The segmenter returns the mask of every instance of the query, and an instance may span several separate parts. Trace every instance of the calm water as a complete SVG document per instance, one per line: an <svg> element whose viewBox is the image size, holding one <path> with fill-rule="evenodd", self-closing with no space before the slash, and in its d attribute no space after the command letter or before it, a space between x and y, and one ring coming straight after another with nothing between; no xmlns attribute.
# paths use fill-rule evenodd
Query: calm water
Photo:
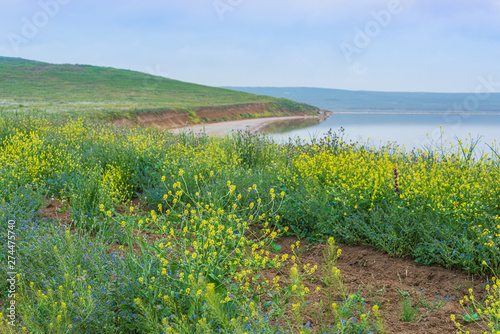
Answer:
<svg viewBox="0 0 500 334"><path fill-rule="evenodd" d="M282 133L279 124L273 124L272 134L268 135L277 140L286 140L291 137L298 137L308 139L322 137L330 128L337 132L343 126L347 140L357 141L361 143L367 143L371 146L378 147L389 142L395 142L399 145L404 145L408 149L426 147L433 143L448 142L456 143L458 138L468 141L482 137L478 148L489 150L486 144L494 144L498 149L500 142L500 114L492 115L437 114L386 114L380 113L358 114L344 114L334 114L322 123ZM296 124L295 128L301 126Z"/></svg>

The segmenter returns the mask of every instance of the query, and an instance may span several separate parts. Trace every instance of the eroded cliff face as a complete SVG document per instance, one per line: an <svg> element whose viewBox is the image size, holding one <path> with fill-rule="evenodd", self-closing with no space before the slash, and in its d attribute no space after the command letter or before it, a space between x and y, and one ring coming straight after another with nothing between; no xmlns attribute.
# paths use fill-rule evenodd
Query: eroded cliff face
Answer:
<svg viewBox="0 0 500 334"><path fill-rule="evenodd" d="M114 119L113 123L119 125L129 125L138 124L147 127L155 127L161 129L171 129L183 127L192 124L204 124L221 122L231 120L240 120L252 118L260 118L280 116L302 116L306 115L319 116L326 116L327 112L323 110L313 108L305 111L292 111L285 108L276 108L275 104L271 103L254 103L250 104L246 104L226 106L208 107L202 107L198 108L193 111L178 111L166 110L161 112L149 113L138 113L135 119L130 119L122 117Z"/></svg>

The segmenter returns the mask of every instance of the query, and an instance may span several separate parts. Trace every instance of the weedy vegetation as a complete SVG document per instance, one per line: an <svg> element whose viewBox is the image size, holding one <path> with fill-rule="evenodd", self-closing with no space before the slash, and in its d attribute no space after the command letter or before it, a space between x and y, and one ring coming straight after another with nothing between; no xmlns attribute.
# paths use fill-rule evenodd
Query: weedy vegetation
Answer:
<svg viewBox="0 0 500 334"><path fill-rule="evenodd" d="M50 118L43 114L2 112L0 119L0 244L7 245L7 221L16 221L17 288L16 292L18 327L4 325L1 330L25 333L355 333L386 332L381 299L369 304L361 293L348 294L336 262L341 253L338 244L370 244L395 256L408 256L423 264L434 264L496 278L500 259L500 168L497 149L476 156L464 142L455 150L406 152L394 145L375 149L347 142L332 131L319 140L275 143L257 134L240 132L221 138L187 134L175 135L154 129L118 127L91 120ZM489 334L500 331L498 279L493 278L479 297L472 291L463 300L463 314L451 317L460 331L470 322L480 323ZM276 239L290 234L314 242L326 242L323 267L319 268L302 262L298 243L293 248L293 254L278 256ZM422 294L412 295L401 290L401 317L406 321L417 321L421 314L443 306L442 301L429 302ZM65 222L43 219L38 210L46 206L48 198L63 203L72 220ZM322 288L310 292L306 284L317 270L322 272ZM0 252L1 273L7 273L7 248ZM4 276L0 282L0 300L6 300L7 282ZM268 269L280 273L270 280L260 275ZM310 313L316 316L314 327L304 316ZM309 297L319 295L319 303L309 303ZM0 320L7 322L4 303Z"/></svg>

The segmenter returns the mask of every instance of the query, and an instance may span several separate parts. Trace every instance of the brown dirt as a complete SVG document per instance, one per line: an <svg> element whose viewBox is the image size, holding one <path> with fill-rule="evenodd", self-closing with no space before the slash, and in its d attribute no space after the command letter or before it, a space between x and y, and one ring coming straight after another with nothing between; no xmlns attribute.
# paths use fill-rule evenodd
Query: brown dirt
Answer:
<svg viewBox="0 0 500 334"><path fill-rule="evenodd" d="M187 113L181 112L170 111L166 111L161 113L143 113L137 115L137 120L142 126L147 127L155 127L161 129L169 129L183 126L186 124L191 123L190 119Z"/></svg>
<svg viewBox="0 0 500 334"><path fill-rule="evenodd" d="M66 203L64 203L56 199L47 199L45 203L46 207L40 210L40 215L45 218L50 219L55 219L66 225L70 224L71 218L69 213L69 209Z"/></svg>
<svg viewBox="0 0 500 334"><path fill-rule="evenodd" d="M338 245L342 252L336 266L340 269L347 295L360 291L366 302L366 310L370 310L375 301L382 302L381 310L388 333L413 333L417 334L432 333L456 333L456 328L450 319L451 314L463 314L459 301L464 295L468 295L468 289L473 288L477 297L482 296L486 279L469 275L461 271L448 269L438 266L422 266L409 259L391 257L384 251L378 250L370 246L356 246ZM321 300L326 301L321 273L325 266L323 256L326 245L322 244L312 245L305 241L301 241L299 256L301 264L317 265L318 269L311 279L304 281L304 285L312 292L318 287L322 288L321 293L315 293L311 293L308 299L313 305ZM398 291L408 292L416 303L422 290L427 301L442 301L444 297L448 302L440 309L434 309L429 311L424 308L420 308L420 317L414 322L404 322L401 318L401 300ZM47 207L40 211L42 216L49 219L58 219L62 224L70 225L70 217L66 209L66 205L57 200L47 200ZM286 282L289 277L290 264L280 270L272 269L267 269L260 272L261 277L270 281L278 275ZM290 246L299 240L295 237L289 236L274 240L281 248L279 253L280 257L285 254L294 255ZM310 322L312 329L317 327L315 314L305 312L303 321ZM141 204L137 200L129 204L139 209ZM479 327L469 325L470 329L482 332ZM112 245L112 251L118 251L119 245ZM152 241L159 236L146 236ZM138 248L134 247L134 252L139 253ZM124 207L119 211L125 211Z"/></svg>
<svg viewBox="0 0 500 334"><path fill-rule="evenodd" d="M248 104L244 104L228 106L204 107L197 108L194 111L200 120L207 119L202 124L208 124L221 122L223 117L229 120L241 119L249 115L262 114L269 110L269 103L252 103ZM155 127L161 129L172 129L184 127L193 123L187 112L167 110L159 113L143 113L137 115L137 122L141 125L147 127ZM117 125L133 125L132 120L122 117L113 119L113 123ZM287 115L291 115L291 113L282 113L274 113L272 116ZM295 113L292 115L301 116L306 115L303 113Z"/></svg>
<svg viewBox="0 0 500 334"><path fill-rule="evenodd" d="M456 333L456 327L450 319L451 314L464 314L459 302L464 295L468 295L468 289L472 287L477 295L483 295L485 279L469 275L461 271L448 269L438 266L422 266L410 259L406 259L391 257L385 252L369 246L354 246L338 245L342 252L336 266L341 272L347 295L360 291L366 302L366 311L370 310L376 300L382 303L381 309L388 333L413 333L417 334L432 333ZM324 284L321 279L324 266L323 254L325 250L326 244L310 245L305 241L301 241L300 261L302 265L307 264L318 266L318 270L314 275L312 280L304 281L304 285L308 287L311 292L315 291L316 287L324 288ZM442 309L429 311L424 308L419 309L420 315L418 320L411 322L404 322L401 318L401 300L398 291L410 293L412 300L416 302L423 289L427 302L448 300ZM278 255L292 254L291 245L297 241L297 237L284 237L274 242L282 247ZM287 279L291 264L279 271L271 269L261 272L262 276L271 281L277 274ZM311 293L309 300L313 305L321 300L326 301L324 292L317 294ZM309 322L312 328L317 327L315 314L304 314L304 322ZM480 331L478 326L468 326L472 329Z"/></svg>
<svg viewBox="0 0 500 334"><path fill-rule="evenodd" d="M124 117L120 117L118 118L114 118L112 121L113 124L119 126L131 126L135 124L129 119Z"/></svg>

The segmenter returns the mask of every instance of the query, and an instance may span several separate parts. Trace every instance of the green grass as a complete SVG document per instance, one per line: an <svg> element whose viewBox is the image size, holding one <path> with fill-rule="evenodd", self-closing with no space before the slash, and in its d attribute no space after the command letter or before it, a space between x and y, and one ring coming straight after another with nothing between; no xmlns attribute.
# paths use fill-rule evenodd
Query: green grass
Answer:
<svg viewBox="0 0 500 334"><path fill-rule="evenodd" d="M254 103L269 103L268 111L277 113L287 111L292 113L299 111L311 112L316 108L293 101L188 83L134 71L85 65L57 65L18 58L0 57L0 108L7 110L15 110L24 107L55 113L59 115L86 116L105 118L120 116L133 116L141 112L159 112L167 110L188 111L201 107L214 106L227 106Z"/></svg>

